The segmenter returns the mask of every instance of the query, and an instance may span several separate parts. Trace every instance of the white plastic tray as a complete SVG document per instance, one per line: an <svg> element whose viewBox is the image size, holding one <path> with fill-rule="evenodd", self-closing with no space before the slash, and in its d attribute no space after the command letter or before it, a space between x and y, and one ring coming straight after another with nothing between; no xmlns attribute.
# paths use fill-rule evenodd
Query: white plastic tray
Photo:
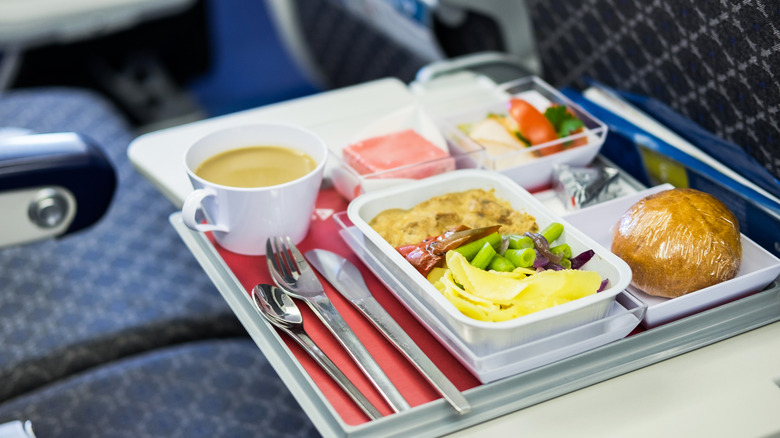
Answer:
<svg viewBox="0 0 780 438"><path fill-rule="evenodd" d="M743 250L742 263L737 276L733 279L672 299L649 295L630 285L627 290L648 307L641 324L648 328L657 326L727 302L761 290L771 283L780 273L780 260L742 234L741 242ZM568 221L590 236L606 248L611 246L613 228L622 214L638 201L648 195L673 188L670 184L664 184L633 194L570 213L564 216Z"/></svg>
<svg viewBox="0 0 780 438"><path fill-rule="evenodd" d="M523 344L597 320L605 316L616 296L628 287L631 277L630 270L625 262L551 212L538 200L507 177L493 172L481 170L459 170L418 181L413 184L405 184L360 196L350 203L347 211L349 219L365 237L368 250L382 255L396 277L410 289L411 297L423 304L415 313L435 326L439 335L451 341L465 344L475 356L486 356L507 350ZM540 230L552 222L560 222L565 230L559 242L568 243L575 255L591 248L596 254L582 269L598 272L602 279L609 279L609 284L604 291L508 321L496 322L477 321L466 316L458 310L367 223L381 211L392 208L408 209L432 197L448 193L458 192L477 188L495 190L496 197L508 201L515 210L528 213L535 217Z"/></svg>
<svg viewBox="0 0 780 438"><path fill-rule="evenodd" d="M491 382L566 358L625 337L640 323L646 306L627 294L620 294L611 304L606 316L574 328L486 355L478 355L465 343L456 337L446 335L440 321L436 320L423 303L416 299L411 289L415 286L406 284L383 254L368 249L363 234L354 226L350 226L345 213L339 213L333 217L343 229L339 232L343 239L367 267L444 346L468 369L483 383Z"/></svg>

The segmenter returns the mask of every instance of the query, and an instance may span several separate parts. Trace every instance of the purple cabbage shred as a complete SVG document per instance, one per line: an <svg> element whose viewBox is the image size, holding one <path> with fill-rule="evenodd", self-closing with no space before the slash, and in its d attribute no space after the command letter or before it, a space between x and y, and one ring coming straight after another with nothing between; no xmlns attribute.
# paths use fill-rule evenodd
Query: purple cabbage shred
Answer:
<svg viewBox="0 0 780 438"><path fill-rule="evenodd" d="M585 251L570 259L571 263L571 269L579 269L589 261L596 253L591 249Z"/></svg>
<svg viewBox="0 0 780 438"><path fill-rule="evenodd" d="M543 268L551 261L539 252L541 251L536 250L536 257L534 261L533 266L535 268Z"/></svg>
<svg viewBox="0 0 780 438"><path fill-rule="evenodd" d="M562 257L552 253L550 250L549 244L544 236L539 233L535 233L527 232L523 234L529 237L533 242L538 255L542 255L547 259L555 263L559 263Z"/></svg>

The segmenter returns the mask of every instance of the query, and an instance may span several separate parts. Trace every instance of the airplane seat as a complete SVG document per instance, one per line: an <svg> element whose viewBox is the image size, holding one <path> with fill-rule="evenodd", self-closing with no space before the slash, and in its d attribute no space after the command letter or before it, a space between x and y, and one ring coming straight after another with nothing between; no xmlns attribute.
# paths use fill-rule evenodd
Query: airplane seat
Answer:
<svg viewBox="0 0 780 438"><path fill-rule="evenodd" d="M116 173L116 188L105 215L93 225L76 232L0 248L0 403L57 380L122 357L189 340L229 336L246 336L244 329L169 224L167 218L173 209L170 203L132 167L126 156L126 148L134 135L125 120L109 102L91 91L65 88L12 90L0 95L0 127L28 130L35 134L71 132L83 135L101 147ZM9 233L9 210L2 213L4 228L0 234ZM94 175L92 180L96 193L105 181ZM6 187L0 187L0 198L5 198Z"/></svg>
<svg viewBox="0 0 780 438"><path fill-rule="evenodd" d="M301 70L315 83L324 88L337 88L387 77L394 77L410 83L422 68L430 64L465 55L483 52L498 52L510 55L520 68L531 73L539 73L538 57L535 52L535 41L528 8L524 1L506 0L485 0L478 2L467 0L442 0L435 2L420 1L398 2L390 1L346 2L334 0L265 0L278 33Z"/></svg>
<svg viewBox="0 0 780 438"><path fill-rule="evenodd" d="M204 24L206 13L202 0L73 0L66 2L55 0L5 0L0 3L0 90L52 86L67 86L94 90L108 98L135 124L149 127L195 120L202 117L202 109L180 84L208 68L210 61L207 31Z"/></svg>
<svg viewBox="0 0 780 438"><path fill-rule="evenodd" d="M693 0L665 0L648 4L615 0L600 0L584 3L574 0L526 0L534 23L538 50L546 80L556 86L585 87L584 78L592 78L614 88L642 95L654 97L716 136L739 145L776 177L780 179L780 120L772 115L780 105L780 76L775 66L780 65L779 38L776 32L777 11L757 3L731 4L697 2Z"/></svg>
<svg viewBox="0 0 780 438"><path fill-rule="evenodd" d="M266 4L277 32L300 68L314 84L324 89L338 88L386 77L396 77L405 81L412 79L417 71L429 61L426 57L386 37L372 25L351 12L342 4L328 0L308 1L266 0Z"/></svg>
<svg viewBox="0 0 780 438"><path fill-rule="evenodd" d="M284 438L320 437L314 427L252 340L245 338L194 341L144 353L115 361L88 372L76 374L25 394L0 405L0 424L29 420L35 435L41 438L78 438L203 437L249 437L270 436Z"/></svg>
<svg viewBox="0 0 780 438"><path fill-rule="evenodd" d="M623 0L598 0L585 3L575 0L488 0L474 3L467 0L440 0L436 2L347 2L332 0L266 0L273 12L279 32L303 70L324 87L339 87L389 76L411 83L426 66L481 52L496 52L511 56L510 62L518 65L516 71L539 75L553 86L583 88L587 77L617 89L654 97L718 137L739 145L776 176L780 178L780 122L773 112L780 104L780 87L775 66L780 64L779 39L775 30L776 11L753 3L736 6L696 2L665 0L647 5Z"/></svg>

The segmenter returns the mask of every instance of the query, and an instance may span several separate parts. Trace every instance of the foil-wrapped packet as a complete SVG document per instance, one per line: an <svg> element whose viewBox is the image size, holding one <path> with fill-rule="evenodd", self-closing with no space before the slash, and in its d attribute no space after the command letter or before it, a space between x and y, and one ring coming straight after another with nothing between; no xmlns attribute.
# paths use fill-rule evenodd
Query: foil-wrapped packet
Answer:
<svg viewBox="0 0 780 438"><path fill-rule="evenodd" d="M566 164L555 164L553 168L553 188L567 210L575 210L620 196L621 192L617 185L619 171L615 168L607 166L577 167Z"/></svg>

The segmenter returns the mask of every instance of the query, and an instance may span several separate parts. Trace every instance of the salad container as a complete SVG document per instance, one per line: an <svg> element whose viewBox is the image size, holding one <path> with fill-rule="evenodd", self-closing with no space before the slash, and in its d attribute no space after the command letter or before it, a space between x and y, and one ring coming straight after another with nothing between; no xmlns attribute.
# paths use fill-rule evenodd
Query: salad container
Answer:
<svg viewBox="0 0 780 438"><path fill-rule="evenodd" d="M497 171L509 177L523 187L529 190L545 187L550 184L555 164L568 164L574 166L583 166L589 164L597 155L606 137L608 129L605 124L588 113L557 90L536 76L531 76L497 86L499 92L504 95L503 99L492 101L484 105L473 106L443 118L443 133L452 142L468 149L468 144L478 145L486 151L485 168ZM476 126L495 115L512 119L508 111L509 101L514 98L524 99L542 114L553 105L563 105L583 123L583 128L570 135L528 147L511 148L497 147L491 140L478 141L474 132ZM502 133L495 131L478 137L499 141L501 136L515 137L516 133L509 131Z"/></svg>

